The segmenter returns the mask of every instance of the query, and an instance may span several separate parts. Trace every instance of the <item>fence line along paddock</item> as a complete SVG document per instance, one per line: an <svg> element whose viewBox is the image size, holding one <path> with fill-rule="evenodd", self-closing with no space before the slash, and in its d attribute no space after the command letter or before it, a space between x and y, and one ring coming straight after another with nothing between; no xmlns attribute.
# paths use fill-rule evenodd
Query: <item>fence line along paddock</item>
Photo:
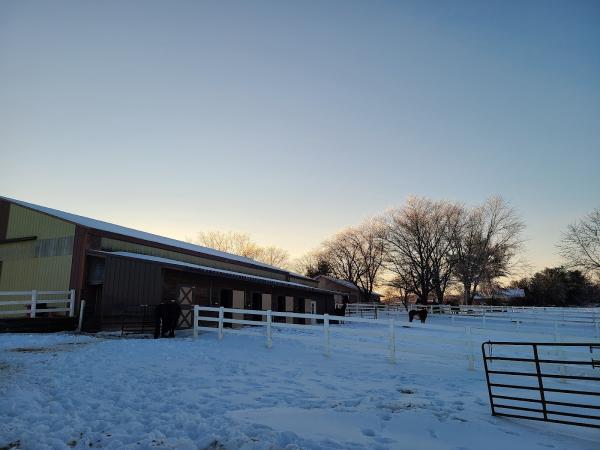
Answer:
<svg viewBox="0 0 600 450"><path fill-rule="evenodd" d="M40 313L67 313L68 317L73 317L75 310L75 290L63 291L43 291L34 290L30 291L0 291L0 316L25 316L31 318L35 318ZM19 306L23 307L15 309ZM8 298L11 300L4 300Z"/></svg>
<svg viewBox="0 0 600 450"><path fill-rule="evenodd" d="M391 361L395 361L397 349L403 352L420 354L425 357L432 356L451 356L466 360L470 369L474 369L475 364L476 340L488 340L491 334L496 337L509 336L530 339L537 338L548 339L550 335L536 332L491 330L468 326L455 326L414 323L392 319L382 320L354 317L345 317L302 313L282 312L201 306L195 305L194 310L194 337L198 336L199 331L216 332L219 339L223 339L225 332L235 334L257 335L257 330L264 333L267 348L272 347L274 334L289 329L303 332L294 334L288 333L276 335L280 338L316 341L321 341L325 355L330 355L332 346L354 349L359 345L361 350L367 348L386 353ZM561 339L579 340L584 337L575 337L561 336ZM453 353L447 345L454 345L454 349L458 348L460 353ZM294 319L309 323L305 324L291 323ZM286 322L277 322L275 318L283 318ZM226 328L224 324L230 324L232 328ZM206 326L210 322L217 326ZM436 344L432 349L431 342ZM244 326L253 327L240 329Z"/></svg>
<svg viewBox="0 0 600 450"><path fill-rule="evenodd" d="M570 326L587 326L596 328L596 337L600 338L600 308L590 309L587 313L582 313L578 316L564 316L562 312L551 313L545 313L541 308L537 314L524 313L520 311L516 312L511 311L502 313L498 310L492 313L488 311L489 307L485 307L476 314L447 314L441 309L439 315L449 318L453 324L457 321L480 321L485 326L487 321L503 321L514 324L518 327L523 323L531 324L552 325L555 329L554 334L558 334L557 327ZM389 309L385 305L360 304L356 304L348 310L350 316L359 315L363 317L382 318L398 317L407 314L406 310L401 310L397 308ZM435 308L449 308L449 305L428 305L430 309ZM421 306L415 305L411 305L411 309L419 308ZM437 314L435 309L433 314ZM547 317L540 315L545 314Z"/></svg>

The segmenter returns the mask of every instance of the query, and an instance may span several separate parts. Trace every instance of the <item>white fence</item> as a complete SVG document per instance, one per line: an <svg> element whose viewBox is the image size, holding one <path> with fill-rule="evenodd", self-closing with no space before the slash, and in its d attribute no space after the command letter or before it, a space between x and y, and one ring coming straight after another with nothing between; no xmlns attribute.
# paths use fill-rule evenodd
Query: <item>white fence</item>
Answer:
<svg viewBox="0 0 600 450"><path fill-rule="evenodd" d="M39 313L50 314L60 313L73 318L75 310L75 290L65 291L0 291L0 316L25 316L31 318L39 317Z"/></svg>
<svg viewBox="0 0 600 450"><path fill-rule="evenodd" d="M194 306L194 337L197 337L199 330L216 332L219 339L223 339L225 333L251 334L256 336L257 330L264 331L265 344L269 349L273 343L274 330L289 328L305 331L295 335L291 333L280 334L279 338L294 339L320 341L325 354L330 355L332 345L351 349L357 347L372 349L377 353L385 353L391 362L396 361L396 352L416 353L424 357L432 357L449 361L466 359L469 369L474 369L481 342L494 338L515 339L528 341L533 340L578 342L585 338L557 334L555 329L548 333L522 330L515 331L491 330L475 326L452 326L432 324L408 323L405 318L398 320L391 318L387 320L298 313ZM290 323L294 319L300 319L309 324L298 324ZM199 322L214 322L217 326L202 326ZM250 315L258 319L249 321L244 315ZM344 326L347 324L361 324L370 326ZM285 322L278 322L275 318L284 318ZM225 328L224 324L232 324L232 328ZM245 329L240 329L243 325L251 326ZM344 341L344 335L352 339Z"/></svg>
<svg viewBox="0 0 600 450"><path fill-rule="evenodd" d="M454 320L454 315L463 318L477 318L485 324L488 318L501 319L518 324L524 322L553 324L559 322L596 326L600 321L600 308L569 308L547 307L528 307L464 305L457 306L445 305L409 305L408 310L416 310L424 308L431 314L447 315ZM357 316L375 318L383 318L396 317L402 314L407 314L407 310L401 305L389 305L366 303L359 304L347 304L346 314L351 317Z"/></svg>

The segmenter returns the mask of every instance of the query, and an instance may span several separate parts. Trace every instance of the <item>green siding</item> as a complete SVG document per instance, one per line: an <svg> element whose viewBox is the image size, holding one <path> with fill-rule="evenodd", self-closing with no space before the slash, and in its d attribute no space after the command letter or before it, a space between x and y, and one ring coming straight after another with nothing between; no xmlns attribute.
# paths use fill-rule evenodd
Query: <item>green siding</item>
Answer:
<svg viewBox="0 0 600 450"><path fill-rule="evenodd" d="M7 232L7 239L31 236L36 236L40 239L52 238L70 236L74 236L75 232L75 225L53 217L13 204L11 204L10 208Z"/></svg>
<svg viewBox="0 0 600 450"><path fill-rule="evenodd" d="M43 290L69 290L71 262L72 258L70 254L66 256L61 256L41 258L26 258L18 260L3 261L2 268L2 272L0 276L0 291Z"/></svg>
<svg viewBox="0 0 600 450"><path fill-rule="evenodd" d="M219 261L207 258L199 257L142 245L106 238L102 238L101 243L102 250L109 251L123 251L165 258L225 270L227 270L285 281L286 275L282 273L273 272L268 270L263 270L236 264Z"/></svg>
<svg viewBox="0 0 600 450"><path fill-rule="evenodd" d="M0 291L27 290L65 290L69 288L72 254L63 254L59 256L36 256L36 247L41 240L74 237L76 225L12 204L10 206L7 233L7 239L36 236L37 240L0 245L0 259L2 263L2 270L0 274Z"/></svg>

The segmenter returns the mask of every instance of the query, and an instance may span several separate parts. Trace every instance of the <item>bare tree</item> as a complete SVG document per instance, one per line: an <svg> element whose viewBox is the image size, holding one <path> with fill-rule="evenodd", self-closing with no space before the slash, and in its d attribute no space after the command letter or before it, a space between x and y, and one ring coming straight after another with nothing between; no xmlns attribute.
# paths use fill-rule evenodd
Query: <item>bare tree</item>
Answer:
<svg viewBox="0 0 600 450"><path fill-rule="evenodd" d="M454 270L456 278L462 284L465 303L470 304L480 284L491 284L495 279L510 275L515 266L517 255L522 245L522 239L521 234L524 229L524 224L516 212L501 197L492 197L481 206L463 213L460 231L455 237L453 246L454 258Z"/></svg>
<svg viewBox="0 0 600 450"><path fill-rule="evenodd" d="M301 273L310 278L314 278L320 275L332 275L331 268L321 249L317 250L314 250L294 260L291 264L292 269L299 273Z"/></svg>
<svg viewBox="0 0 600 450"><path fill-rule="evenodd" d="M255 259L261 254L261 248L251 239L249 234L231 231L224 232L215 230L198 233L196 238L192 240L192 242L214 249L253 259Z"/></svg>
<svg viewBox="0 0 600 450"><path fill-rule="evenodd" d="M356 232L353 228L349 228L338 233L324 243L322 257L328 264L334 277L351 282L358 287L360 278L364 269L362 265L360 251L356 244L356 238L352 235Z"/></svg>
<svg viewBox="0 0 600 450"><path fill-rule="evenodd" d="M409 298L410 294L414 293L412 290L412 283L411 279L400 276L396 276L386 284L392 289L392 290L396 292L402 303L408 312Z"/></svg>
<svg viewBox="0 0 600 450"><path fill-rule="evenodd" d="M372 219L362 224L351 233L350 239L354 241L354 245L358 248L361 273L358 279L358 286L364 301L370 301L375 287L378 283L385 255L385 243L384 239L385 229L382 222L378 220Z"/></svg>
<svg viewBox="0 0 600 450"><path fill-rule="evenodd" d="M259 253L256 257L257 260L270 265L283 268L287 268L290 264L290 259L289 252L281 248L273 246L268 246L260 249Z"/></svg>
<svg viewBox="0 0 600 450"><path fill-rule="evenodd" d="M431 211L432 217L431 224L432 230L431 235L433 240L431 243L431 281L432 289L438 302L443 303L446 290L452 281L454 273L454 266L456 262L453 252L453 243L457 236L461 230L461 218L464 210L462 206L446 202L436 202L435 206Z"/></svg>
<svg viewBox="0 0 600 450"><path fill-rule="evenodd" d="M600 208L598 208L583 219L576 223L568 226L567 230L563 235L559 247L560 253L567 262L570 267L579 268L593 276L600 277Z"/></svg>
<svg viewBox="0 0 600 450"><path fill-rule="evenodd" d="M446 256L451 248L448 236L451 221L456 222L454 207L444 202L438 202L423 198L410 198L404 208L388 211L383 218L386 227L385 240L387 245L386 260L386 267L397 278L403 281L409 291L416 294L420 303L427 303L429 296L435 286L436 294L442 301L445 289L448 284L451 271L451 264Z"/></svg>
<svg viewBox="0 0 600 450"><path fill-rule="evenodd" d="M384 229L381 223L376 220L369 220L354 228L350 228L338 233L332 238L325 242L323 246L323 251L320 257L335 277L352 283L358 288L362 301L370 301L375 286L377 285L385 254L385 243L382 237Z"/></svg>
<svg viewBox="0 0 600 450"><path fill-rule="evenodd" d="M289 265L289 254L286 250L273 246L262 247L254 242L249 235L250 234L230 231L226 232L214 230L212 231L200 232L191 242L214 249L245 257L274 266L285 268Z"/></svg>

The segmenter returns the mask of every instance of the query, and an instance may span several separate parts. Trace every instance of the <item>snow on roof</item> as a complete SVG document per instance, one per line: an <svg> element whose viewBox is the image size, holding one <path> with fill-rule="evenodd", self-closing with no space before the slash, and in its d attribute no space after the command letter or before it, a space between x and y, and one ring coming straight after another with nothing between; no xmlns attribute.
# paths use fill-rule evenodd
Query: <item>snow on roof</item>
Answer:
<svg viewBox="0 0 600 450"><path fill-rule="evenodd" d="M50 208L18 200L0 196L0 198L18 205L62 219L85 227L122 235L138 239L192 251L223 258L238 262L250 264L283 272L288 272L283 269L253 260L253 259L240 256L206 247L137 230L86 217L73 214ZM291 275L306 278L299 274L291 273Z"/></svg>
<svg viewBox="0 0 600 450"><path fill-rule="evenodd" d="M518 298L525 297L525 293L524 289L520 288L507 288L509 289L504 289L500 291L502 295L506 295L504 296L509 297Z"/></svg>
<svg viewBox="0 0 600 450"><path fill-rule="evenodd" d="M154 262L173 265L195 269L216 274L218 275L240 277L247 279L281 285L325 292L330 292L320 288L316 288L299 283L291 282L243 273L194 264L171 259L147 255L129 252L124 252L120 251L116 252L111 252L101 251L100 253Z"/></svg>
<svg viewBox="0 0 600 450"><path fill-rule="evenodd" d="M478 294L480 293L475 294L474 298L479 299L491 298L492 296L511 298L521 298L525 297L525 293L524 289L520 288L507 288L505 289L500 289L496 290L493 294Z"/></svg>

